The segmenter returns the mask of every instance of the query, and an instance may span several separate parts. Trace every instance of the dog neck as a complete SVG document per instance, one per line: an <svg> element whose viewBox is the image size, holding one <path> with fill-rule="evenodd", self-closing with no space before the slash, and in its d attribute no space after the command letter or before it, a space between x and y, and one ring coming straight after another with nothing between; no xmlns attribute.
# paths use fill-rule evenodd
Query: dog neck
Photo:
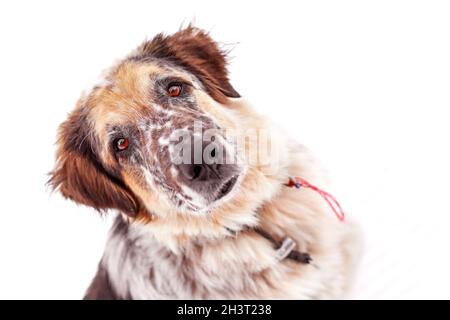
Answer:
<svg viewBox="0 0 450 320"><path fill-rule="evenodd" d="M295 241L289 236L285 236L280 240L275 239L271 234L259 227L254 228L248 228L245 232L253 232L257 234L271 243L274 249L277 260L281 261L285 259L290 259L297 262L305 264L309 264L312 260L310 254L301 252L295 249L297 245ZM238 233L234 236L236 237L239 235Z"/></svg>
<svg viewBox="0 0 450 320"><path fill-rule="evenodd" d="M298 241L289 236L289 233L281 228L272 229L270 225L277 225L272 221L273 217L268 212L273 212L273 209L267 208L277 202L272 200L261 205L261 210L257 210L255 215L257 223L242 226L239 230L235 230L227 228L221 228L222 232L218 232L216 236L194 235L190 235L185 233L177 234L168 233L165 237L161 237L161 228L154 225L160 223L159 219L151 215L145 214L150 218L131 221L128 216L122 214L123 219L130 224L145 233L150 237L154 237L159 243L174 253L179 254L188 251L190 247L195 246L213 245L225 239L234 240L248 236L260 238L261 241L269 242L274 252L277 261L287 259L304 264L309 264L312 259L309 253L299 250L299 246ZM283 188L282 193L291 193L291 191ZM280 197L284 196L281 193Z"/></svg>

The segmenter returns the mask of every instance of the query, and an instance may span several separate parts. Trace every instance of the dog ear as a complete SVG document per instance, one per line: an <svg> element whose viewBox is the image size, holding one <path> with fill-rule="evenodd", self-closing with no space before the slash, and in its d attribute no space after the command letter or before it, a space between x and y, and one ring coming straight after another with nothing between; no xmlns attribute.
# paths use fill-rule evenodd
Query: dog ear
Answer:
<svg viewBox="0 0 450 320"><path fill-rule="evenodd" d="M135 216L138 212L138 202L133 195L122 182L107 171L102 165L94 153L93 136L87 120L87 115L82 107L76 109L63 124L59 128L57 157L55 169L50 174L50 178L48 183L54 190L58 189L64 196L78 203L92 207L101 212L110 209L118 209L122 212L130 216Z"/></svg>
<svg viewBox="0 0 450 320"><path fill-rule="evenodd" d="M170 36L157 35L150 41L144 43L138 48L136 58L154 57L164 59L172 62L182 67L197 76L204 86L210 96L219 102L224 103L227 97L232 97L236 98L240 97L239 93L233 88L229 81L226 65L226 55L205 31L189 26Z"/></svg>

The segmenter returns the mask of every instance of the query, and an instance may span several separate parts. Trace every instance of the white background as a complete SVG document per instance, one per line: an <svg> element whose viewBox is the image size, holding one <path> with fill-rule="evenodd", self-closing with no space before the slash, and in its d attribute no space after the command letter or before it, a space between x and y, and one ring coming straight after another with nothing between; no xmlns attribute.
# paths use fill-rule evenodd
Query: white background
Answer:
<svg viewBox="0 0 450 320"><path fill-rule="evenodd" d="M93 82L100 71L135 47L144 39L162 31L174 33L182 23L195 19L196 25L209 30L214 38L231 48L231 80L238 91L263 113L267 114L315 152L327 167L334 182L332 190L352 217L360 221L364 229L366 248L354 294L355 298L450 298L450 262L448 245L450 240L449 170L450 46L450 7L447 1L276 1L269 3L258 1L172 1L94 1L17 1L0 4L0 150L1 180L0 189L0 298L80 298L94 273L102 251L110 218L100 218L92 209L78 206L45 189L46 173L53 168L56 128L74 106L79 94Z"/></svg>

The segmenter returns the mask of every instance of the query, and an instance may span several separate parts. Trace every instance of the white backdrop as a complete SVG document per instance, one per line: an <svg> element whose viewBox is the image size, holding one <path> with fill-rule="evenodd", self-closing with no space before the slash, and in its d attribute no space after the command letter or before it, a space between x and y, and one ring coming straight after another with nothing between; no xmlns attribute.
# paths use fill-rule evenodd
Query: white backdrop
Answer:
<svg viewBox="0 0 450 320"><path fill-rule="evenodd" d="M366 240L366 249L354 294L355 298L450 298L448 291L450 262L448 245L450 240L449 170L450 46L450 4L445 1L273 1L170 1L71 1L18 1L0 4L0 105L1 110L0 161L1 166L0 205L0 298L80 298L94 273L102 251L110 218L101 218L92 210L64 200L57 194L51 195L44 185L54 160L56 128L74 106L79 94L93 82L101 70L139 44L143 39L161 31L174 32L184 22L195 20L196 25L209 30L214 38L232 48L231 79L237 90L262 112L267 114L315 152L327 167L334 182L332 191L340 200L350 215L362 223Z"/></svg>

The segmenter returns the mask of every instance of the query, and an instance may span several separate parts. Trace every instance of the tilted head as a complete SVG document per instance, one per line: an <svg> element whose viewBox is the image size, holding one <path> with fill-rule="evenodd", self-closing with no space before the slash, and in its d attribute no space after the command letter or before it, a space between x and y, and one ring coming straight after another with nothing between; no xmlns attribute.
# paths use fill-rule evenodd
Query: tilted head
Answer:
<svg viewBox="0 0 450 320"><path fill-rule="evenodd" d="M99 210L116 209L132 218L148 221L163 221L164 225L173 224L171 230L178 230L178 234L195 234L208 227L211 233L234 229L255 221L253 210L276 190L273 183L259 164L249 164L243 161L242 149L226 134L226 130L239 130L249 127L263 127L267 124L241 101L228 79L224 54L206 32L189 27L169 36L159 35L143 44L122 61L110 69L105 76L105 81L79 100L77 106L60 128L57 155L57 164L49 181L52 186L59 189L65 197Z"/></svg>

